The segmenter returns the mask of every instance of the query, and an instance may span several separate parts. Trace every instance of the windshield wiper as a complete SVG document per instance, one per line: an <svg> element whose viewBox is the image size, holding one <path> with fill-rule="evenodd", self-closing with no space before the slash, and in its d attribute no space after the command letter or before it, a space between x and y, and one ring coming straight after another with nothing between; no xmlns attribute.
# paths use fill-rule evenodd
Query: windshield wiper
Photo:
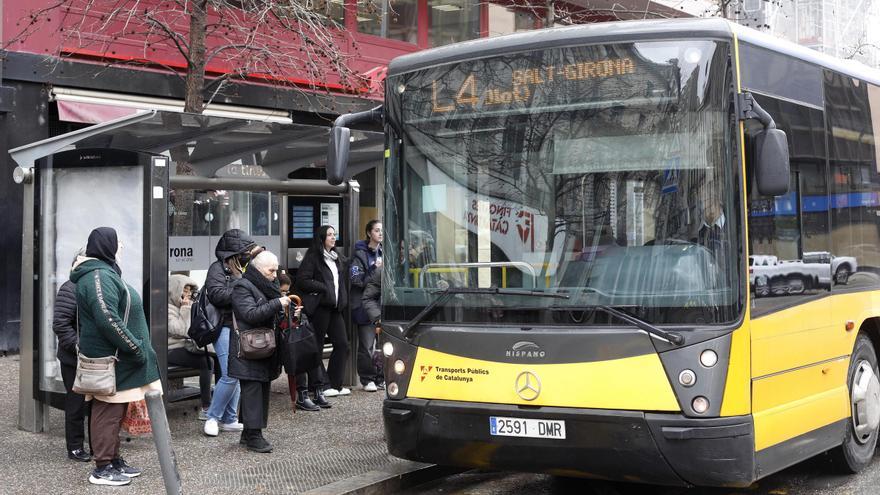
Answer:
<svg viewBox="0 0 880 495"><path fill-rule="evenodd" d="M404 326L403 331L404 338L409 337L410 332L442 304L446 302L450 297L459 294L478 294L501 295L523 295L552 298L569 299L568 295L533 290L517 289L495 288L472 288L451 287L434 292L440 295L431 302L419 313Z"/></svg>
<svg viewBox="0 0 880 495"><path fill-rule="evenodd" d="M635 326L644 331L653 337L671 344L679 346L684 343L684 337L677 333L667 331L652 324L618 309L605 305L596 305L595 307L617 318Z"/></svg>

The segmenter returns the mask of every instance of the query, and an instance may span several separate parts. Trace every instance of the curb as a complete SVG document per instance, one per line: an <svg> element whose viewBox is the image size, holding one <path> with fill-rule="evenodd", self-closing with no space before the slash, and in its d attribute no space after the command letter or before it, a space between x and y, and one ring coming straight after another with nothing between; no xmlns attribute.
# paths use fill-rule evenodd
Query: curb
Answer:
<svg viewBox="0 0 880 495"><path fill-rule="evenodd" d="M392 493L465 471L465 469L408 461L391 464L381 469L370 471L361 475L345 479L304 492L303 495L383 495Z"/></svg>

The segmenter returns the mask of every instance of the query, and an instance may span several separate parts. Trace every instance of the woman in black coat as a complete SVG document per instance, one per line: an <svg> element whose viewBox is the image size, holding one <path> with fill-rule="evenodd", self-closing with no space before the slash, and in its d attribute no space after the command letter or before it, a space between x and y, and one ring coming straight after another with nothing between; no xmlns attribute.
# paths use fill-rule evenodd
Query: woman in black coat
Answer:
<svg viewBox="0 0 880 495"><path fill-rule="evenodd" d="M239 380L241 389L240 418L244 426L241 439L248 449L255 452L267 453L272 451L272 445L262 436L262 430L267 428L270 386L271 381L280 375L281 363L277 352L264 359L247 359L240 356L239 333L245 330L261 327L277 328L290 302L288 298L281 295L277 274L279 264L276 256L265 250L253 259L241 278L233 286L232 306L234 318L234 332L230 340L229 363L229 375Z"/></svg>
<svg viewBox="0 0 880 495"><path fill-rule="evenodd" d="M91 455L84 450L85 429L84 422L89 410L89 405L83 395L73 392L72 388L76 373L78 336L76 312L76 285L68 280L60 287L55 300L53 316L53 330L58 339L58 344L56 356L61 364L61 373L66 392L64 400L65 428L67 455L70 459L83 462L91 461ZM73 266L86 255L84 247L75 255Z"/></svg>
<svg viewBox="0 0 880 495"><path fill-rule="evenodd" d="M336 230L331 226L325 225L318 230L311 246L306 253L296 274L295 283L297 291L302 298L304 309L314 328L318 349L323 349L325 334L333 346L326 373L323 368L323 363L308 373L308 388L315 393L315 403L323 407L330 407L324 396L330 397L350 394L350 389L343 387L344 374L349 353L349 345L343 315L348 303L348 291L345 285L346 273L345 266L341 256L336 251ZM300 381L299 388L304 390L304 386ZM329 378L329 388L324 376Z"/></svg>

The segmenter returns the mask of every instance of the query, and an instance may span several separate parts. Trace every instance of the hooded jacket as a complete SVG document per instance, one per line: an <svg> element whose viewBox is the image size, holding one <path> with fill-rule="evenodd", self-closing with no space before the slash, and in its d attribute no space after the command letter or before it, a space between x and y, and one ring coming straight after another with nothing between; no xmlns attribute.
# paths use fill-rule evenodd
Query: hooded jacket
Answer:
<svg viewBox="0 0 880 495"><path fill-rule="evenodd" d="M225 232L221 237L215 249L216 261L210 265L205 282L205 290L209 301L222 313L223 326L232 327L232 290L233 282L241 277L240 273L233 272L226 264L227 260L248 251L255 243L246 233L238 229L233 229Z"/></svg>
<svg viewBox="0 0 880 495"><path fill-rule="evenodd" d="M363 240L358 240L355 245L350 268L350 282L351 286L350 299L353 318L358 325L369 325L371 322L363 308L362 300L365 287L369 278L376 269L376 260L382 256L381 244L376 250L371 249L367 241Z"/></svg>
<svg viewBox="0 0 880 495"><path fill-rule="evenodd" d="M184 347L191 348L185 344L188 340L187 333L189 329L191 320L191 305L181 305L181 297L186 286L191 286L194 293L199 288L195 280L180 274L174 274L169 277L169 283L168 294L169 298L168 307L168 350Z"/></svg>
<svg viewBox="0 0 880 495"><path fill-rule="evenodd" d="M124 282L111 265L104 261L90 258L75 267L71 273L70 280L76 284L76 302L79 309L79 347L82 354L88 357L103 357L118 354L116 369L117 392L145 386L159 379L159 372L156 354L152 347L142 299L135 289ZM128 322L124 321L130 297Z"/></svg>
<svg viewBox="0 0 880 495"><path fill-rule="evenodd" d="M368 321L373 324L379 322L381 318L381 294L382 276L383 270L380 268L375 270L369 277L363 295L363 310Z"/></svg>

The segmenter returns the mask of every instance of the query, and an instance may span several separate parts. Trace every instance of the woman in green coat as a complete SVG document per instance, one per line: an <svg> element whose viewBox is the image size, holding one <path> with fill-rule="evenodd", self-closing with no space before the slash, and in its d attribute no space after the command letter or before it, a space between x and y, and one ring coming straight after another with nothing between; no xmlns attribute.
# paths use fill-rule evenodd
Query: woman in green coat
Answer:
<svg viewBox="0 0 880 495"><path fill-rule="evenodd" d="M76 298L80 325L79 352L87 357L96 358L116 355L118 359L116 366L116 393L109 396L86 396L87 401L92 399L90 431L96 468L91 474L89 480L93 484L118 486L130 483L130 479L141 474L139 469L127 465L119 453L119 431L129 402L141 400L149 390L162 390L156 354L152 347L142 299L136 290L122 280L117 258L120 246L115 229L101 226L90 233L86 250L86 257L74 266L70 278L76 285Z"/></svg>

